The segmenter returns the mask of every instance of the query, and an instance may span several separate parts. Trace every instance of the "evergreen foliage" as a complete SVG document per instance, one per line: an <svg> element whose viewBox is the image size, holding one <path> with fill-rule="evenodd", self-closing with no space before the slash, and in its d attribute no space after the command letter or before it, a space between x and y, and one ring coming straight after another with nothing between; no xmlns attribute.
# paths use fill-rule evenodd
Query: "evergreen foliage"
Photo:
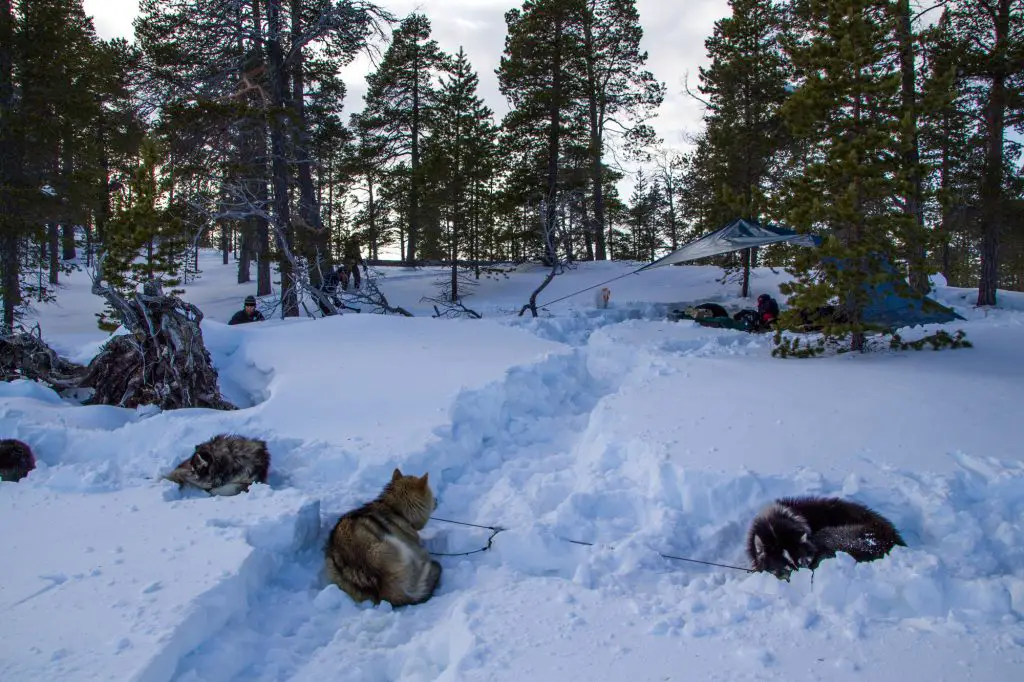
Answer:
<svg viewBox="0 0 1024 682"><path fill-rule="evenodd" d="M799 229L821 231L827 236L821 248L801 250L794 265L795 280L779 288L789 297L790 309L781 316L783 326L797 326L800 310L815 310L836 300L845 314L825 320L825 338L848 339L852 350L862 350L867 329L862 316L872 286L887 277L886 264L895 261L896 244L913 221L892 203L906 181L905 169L899 165L900 75L889 58L896 28L888 2L881 0L809 0L801 6L797 17L800 34L787 41L787 50L802 81L782 108L791 130L799 142L813 146L814 154L790 184L785 204L791 223Z"/></svg>

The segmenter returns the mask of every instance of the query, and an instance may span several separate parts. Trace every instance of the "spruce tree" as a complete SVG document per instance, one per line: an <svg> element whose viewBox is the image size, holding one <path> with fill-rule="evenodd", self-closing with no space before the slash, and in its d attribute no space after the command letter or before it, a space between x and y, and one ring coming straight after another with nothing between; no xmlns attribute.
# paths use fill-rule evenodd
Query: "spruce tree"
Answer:
<svg viewBox="0 0 1024 682"><path fill-rule="evenodd" d="M887 276L894 258L894 240L904 233L907 216L892 203L906 182L900 162L900 74L891 59L895 25L889 3L878 0L809 0L799 8L803 34L787 46L802 82L784 106L787 121L798 139L813 144L814 153L792 185L788 205L791 223L802 229L825 232L826 238L822 248L805 250L797 256L794 281L780 288L789 295L790 310L781 317L787 327L799 324L798 310L816 310L836 299L844 315L826 320L824 336L834 339L849 338L850 350L863 351L867 327L862 316L872 287Z"/></svg>

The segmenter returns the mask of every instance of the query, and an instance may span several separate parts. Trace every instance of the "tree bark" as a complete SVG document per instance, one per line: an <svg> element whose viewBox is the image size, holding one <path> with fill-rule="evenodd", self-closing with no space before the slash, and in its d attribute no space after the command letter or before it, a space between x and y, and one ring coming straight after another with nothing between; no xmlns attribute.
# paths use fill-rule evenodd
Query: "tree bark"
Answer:
<svg viewBox="0 0 1024 682"><path fill-rule="evenodd" d="M993 50L993 63L988 74L991 84L986 111L987 132L985 161L980 192L980 217L982 236L980 252L981 262L977 306L994 306L997 302L999 243L999 233L1001 226L1003 194L1002 189L1004 155L1003 150L1005 127L1005 114L1007 103L1006 81L1007 76L1005 59L995 59L996 55L1007 55L1010 24L1010 0L999 0L997 12L994 17L995 33L995 44Z"/></svg>
<svg viewBox="0 0 1024 682"><path fill-rule="evenodd" d="M237 283L241 284L251 282L251 262L250 243L253 238L248 229L242 229L239 234L238 257L238 268ZM248 228L248 221L246 221L246 228Z"/></svg>
<svg viewBox="0 0 1024 682"><path fill-rule="evenodd" d="M561 42L563 27L563 19L560 15L556 20L554 39L555 49L551 66L552 82L549 109L547 188L547 202L544 228L547 234L545 241L546 254L549 264L557 263L555 230L557 219L556 205L558 190L559 160L561 124L562 68L562 49ZM531 309L536 317L535 296L531 300Z"/></svg>
<svg viewBox="0 0 1024 682"><path fill-rule="evenodd" d="M596 249L595 256L597 260L607 260L607 252L603 230L605 211L605 202L603 192L603 149L602 126L598 104L598 87L595 61L592 17L588 11L588 18L584 26L584 34L587 51L586 63L588 90L588 110L590 133L588 153L590 160L590 173L594 205L593 223L588 223L588 235L593 233Z"/></svg>
<svg viewBox="0 0 1024 682"><path fill-rule="evenodd" d="M59 282L60 262L60 241L59 228L57 223L49 223L47 226L47 246L49 283L56 286Z"/></svg>
<svg viewBox="0 0 1024 682"><path fill-rule="evenodd" d="M418 45L414 53L413 68L412 116L411 137L410 172L410 183L408 229L406 259L409 266L415 265L420 227L419 218L419 175L420 153L419 146L420 126L421 122L420 115L421 98L419 88L419 52Z"/></svg>
<svg viewBox="0 0 1024 682"><path fill-rule="evenodd" d="M21 223L14 205L14 190L20 178L20 157L12 128L14 108L13 67L14 33L13 12L10 0L0 0L0 242L2 254L0 264L2 271L3 309L3 329L13 329L16 309L21 303L20 279L19 275L20 261L20 239Z"/></svg>
<svg viewBox="0 0 1024 682"><path fill-rule="evenodd" d="M281 277L281 301L283 317L299 317L299 311L296 280L290 256L292 252L292 231L289 202L289 184L290 176L286 154L285 115L288 74L285 67L281 31L281 0L267 0L268 56L271 84L271 124L270 129L272 164L272 180L274 205L275 235L282 253L278 260Z"/></svg>
<svg viewBox="0 0 1024 682"><path fill-rule="evenodd" d="M304 98L304 60L303 53L300 48L292 57L294 61L292 75L293 145L299 192L299 212L302 228L310 233L304 241L310 245L307 252L310 286L321 289L323 276L332 266L328 233L323 226L313 180L310 136L305 117ZM291 32L294 37L302 34L301 9L302 0L292 0L291 21Z"/></svg>
<svg viewBox="0 0 1024 682"><path fill-rule="evenodd" d="M923 296L930 291L926 251L927 238L924 217L923 181L919 161L919 146L914 37L912 25L912 15L909 0L897 0L897 32L900 54L902 111L904 119L904 141L903 163L908 175L908 189L904 196L904 212L913 221L907 228L909 232L906 244L906 256L910 271L909 282L913 292Z"/></svg>

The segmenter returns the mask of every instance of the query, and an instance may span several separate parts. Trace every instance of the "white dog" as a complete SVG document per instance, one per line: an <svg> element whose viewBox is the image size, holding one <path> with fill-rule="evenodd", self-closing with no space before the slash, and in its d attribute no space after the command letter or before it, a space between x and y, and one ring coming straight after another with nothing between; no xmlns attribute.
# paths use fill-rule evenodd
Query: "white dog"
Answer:
<svg viewBox="0 0 1024 682"><path fill-rule="evenodd" d="M604 287L595 292L595 306L598 308L608 308L611 292L608 287Z"/></svg>

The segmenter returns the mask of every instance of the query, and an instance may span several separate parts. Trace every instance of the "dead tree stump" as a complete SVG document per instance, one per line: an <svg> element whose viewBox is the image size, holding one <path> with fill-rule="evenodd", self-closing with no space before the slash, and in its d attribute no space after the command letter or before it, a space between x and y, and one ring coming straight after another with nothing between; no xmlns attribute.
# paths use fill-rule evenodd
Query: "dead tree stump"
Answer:
<svg viewBox="0 0 1024 682"><path fill-rule="evenodd" d="M156 405L165 410L193 407L233 410L237 408L221 397L217 383L218 375L203 341L200 325L203 315L197 307L172 295L165 295L159 282L147 282L142 293L135 292L129 301L112 288L100 286L97 281L93 288L94 293L104 296L114 309L128 333L112 338L92 361L79 385L96 391L88 402L132 408L142 405Z"/></svg>
<svg viewBox="0 0 1024 682"><path fill-rule="evenodd" d="M77 387L86 368L63 359L38 336L26 330L0 336L0 381L13 381L17 379L33 380L44 384L59 392Z"/></svg>

